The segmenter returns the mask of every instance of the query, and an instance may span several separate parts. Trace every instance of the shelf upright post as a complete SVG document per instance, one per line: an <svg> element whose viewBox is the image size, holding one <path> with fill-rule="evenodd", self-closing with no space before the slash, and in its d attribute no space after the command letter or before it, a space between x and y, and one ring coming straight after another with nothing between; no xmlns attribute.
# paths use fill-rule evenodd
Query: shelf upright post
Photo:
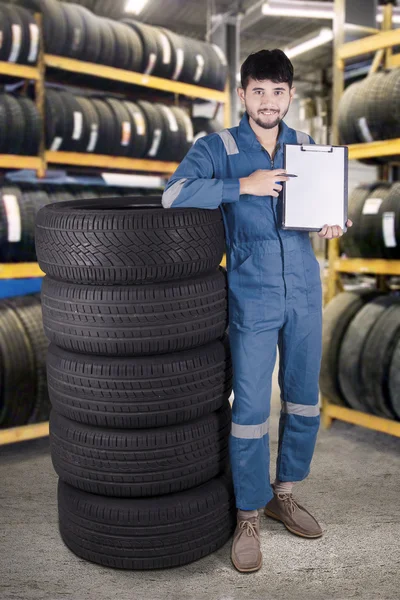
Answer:
<svg viewBox="0 0 400 600"><path fill-rule="evenodd" d="M37 13L36 12L35 17L39 30L39 50L37 66L39 72L39 76L35 81L35 100L37 108L41 117L41 131L39 151L39 157L41 160L41 165L37 171L37 175L39 178L43 178L46 172L45 149L45 88L44 84L45 78L44 42L42 24L43 26L43 19L41 14Z"/></svg>

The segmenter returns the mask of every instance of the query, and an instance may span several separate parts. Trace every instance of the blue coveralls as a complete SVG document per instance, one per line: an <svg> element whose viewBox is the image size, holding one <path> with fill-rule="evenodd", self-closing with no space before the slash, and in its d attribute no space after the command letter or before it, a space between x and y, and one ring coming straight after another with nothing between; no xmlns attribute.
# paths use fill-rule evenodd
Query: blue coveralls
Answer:
<svg viewBox="0 0 400 600"><path fill-rule="evenodd" d="M269 472L269 427L271 384L278 344L280 357L279 380L281 394L277 478L282 481L299 481L305 479L309 473L320 421L318 402L318 384L322 347L322 297L319 265L314 254L308 232L280 229L280 200L271 196L240 195L239 178L247 176L259 169L283 168L283 144L314 143L306 134L295 131L282 122L273 160L257 139L245 114L238 126L199 139L189 151L166 186L162 201L164 207L192 207L211 209L221 207L225 226L228 283L229 317L229 332L233 363L233 386L234 396L230 442L230 454L237 507L243 510L259 509L273 497Z"/></svg>

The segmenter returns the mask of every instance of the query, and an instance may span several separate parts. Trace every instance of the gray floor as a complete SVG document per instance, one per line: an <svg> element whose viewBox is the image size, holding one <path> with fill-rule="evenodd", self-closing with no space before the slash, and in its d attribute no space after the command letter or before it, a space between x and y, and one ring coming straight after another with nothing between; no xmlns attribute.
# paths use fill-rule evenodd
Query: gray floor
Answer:
<svg viewBox="0 0 400 600"><path fill-rule="evenodd" d="M211 556L179 569L148 572L125 572L100 567L77 558L62 543L57 530L56 477L52 469L47 440L0 448L0 600L59 600L160 600L282 600L289 599L320 600L361 598L370 600L399 598L400 528L400 440L337 422L329 432L321 430L310 477L295 488L298 499L316 514L325 530L325 536L319 540L303 540L292 535L280 524L262 517L262 543L264 562L262 569L256 574L243 575L235 571L230 562L230 543ZM277 445L278 395L275 384L271 441L274 461Z"/></svg>

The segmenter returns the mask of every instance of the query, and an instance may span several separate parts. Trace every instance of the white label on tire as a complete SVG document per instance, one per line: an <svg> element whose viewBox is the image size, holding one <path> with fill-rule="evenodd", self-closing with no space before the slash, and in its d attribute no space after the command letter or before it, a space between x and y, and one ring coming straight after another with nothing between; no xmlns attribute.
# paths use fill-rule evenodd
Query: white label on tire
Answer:
<svg viewBox="0 0 400 600"><path fill-rule="evenodd" d="M131 136L131 123L127 121L123 121L122 124L122 128L121 145L124 146L128 146L130 142Z"/></svg>
<svg viewBox="0 0 400 600"><path fill-rule="evenodd" d="M19 205L18 200L16 196L11 194L6 194L2 197L7 219L8 237L8 242L20 242L21 238L21 218Z"/></svg>
<svg viewBox="0 0 400 600"><path fill-rule="evenodd" d="M82 31L80 27L76 27L73 30L73 34L72 49L75 53L79 48L81 42L82 32Z"/></svg>
<svg viewBox="0 0 400 600"><path fill-rule="evenodd" d="M373 140L367 121L365 117L363 117L358 120L359 130L364 140L364 142L372 142Z"/></svg>
<svg viewBox="0 0 400 600"><path fill-rule="evenodd" d="M197 62L197 66L195 74L193 79L196 83L201 79L204 69L205 62L204 58L201 54L197 54L196 57Z"/></svg>
<svg viewBox="0 0 400 600"><path fill-rule="evenodd" d="M7 62L15 62L18 58L20 50L22 33L21 26L14 24L12 26L12 45L10 54Z"/></svg>
<svg viewBox="0 0 400 600"><path fill-rule="evenodd" d="M160 129L155 129L154 132L152 145L147 155L153 157L157 155L161 141L162 135L162 130Z"/></svg>
<svg viewBox="0 0 400 600"><path fill-rule="evenodd" d="M28 58L28 62L35 63L37 60L39 44L39 27L35 24L31 23L29 26L30 32L30 48Z"/></svg>
<svg viewBox="0 0 400 600"><path fill-rule="evenodd" d="M146 131L146 126L145 121L143 116L140 112L136 111L132 112L135 123L137 133L140 137L141 136L145 135Z"/></svg>
<svg viewBox="0 0 400 600"><path fill-rule="evenodd" d="M212 46L214 50L220 59L220 62L225 66L227 65L227 61L224 53L220 47L215 44L212 44Z"/></svg>
<svg viewBox="0 0 400 600"><path fill-rule="evenodd" d="M53 140L52 145L51 143L50 150L53 151L57 151L60 147L63 141L63 138L61 137L56 136Z"/></svg>
<svg viewBox="0 0 400 600"><path fill-rule="evenodd" d="M362 212L362 214L369 215L377 214L382 203L383 199L377 198L370 198L365 201Z"/></svg>
<svg viewBox="0 0 400 600"><path fill-rule="evenodd" d="M73 140L78 140L81 138L82 132L83 120L83 116L82 112L78 111L74 111L73 115L74 117L74 125L72 137Z"/></svg>
<svg viewBox="0 0 400 600"><path fill-rule="evenodd" d="M171 47L169 41L167 37L164 33L160 32L158 32L160 37L163 49L163 64L170 64L171 62Z"/></svg>
<svg viewBox="0 0 400 600"><path fill-rule="evenodd" d="M157 57L155 53L150 53L148 64L144 72L145 75L147 75L151 74L155 66Z"/></svg>
<svg viewBox="0 0 400 600"><path fill-rule="evenodd" d="M163 105L161 107L164 113L168 120L169 124L170 131L174 132L178 132L179 131L179 127L176 119L175 116L169 107Z"/></svg>
<svg viewBox="0 0 400 600"><path fill-rule="evenodd" d="M97 123L92 123L91 126L91 131L88 145L86 151L89 152L93 152L96 146L98 138L98 134L99 132Z"/></svg>
<svg viewBox="0 0 400 600"><path fill-rule="evenodd" d="M201 131L197 133L193 140L193 144L195 144L197 140L209 134L205 131Z"/></svg>
<svg viewBox="0 0 400 600"><path fill-rule="evenodd" d="M395 231L395 212L383 212L382 224L384 241L386 248L392 248L397 246L396 236Z"/></svg>
<svg viewBox="0 0 400 600"><path fill-rule="evenodd" d="M186 132L186 138L188 143L194 142L193 141L194 135L193 126L192 122L190 118L184 110L182 110L181 113L184 120Z"/></svg>
<svg viewBox="0 0 400 600"><path fill-rule="evenodd" d="M177 80L179 77L181 73L183 67L184 61L184 51L182 48L178 48L177 50L176 48L176 67L174 73L172 77L173 80Z"/></svg>

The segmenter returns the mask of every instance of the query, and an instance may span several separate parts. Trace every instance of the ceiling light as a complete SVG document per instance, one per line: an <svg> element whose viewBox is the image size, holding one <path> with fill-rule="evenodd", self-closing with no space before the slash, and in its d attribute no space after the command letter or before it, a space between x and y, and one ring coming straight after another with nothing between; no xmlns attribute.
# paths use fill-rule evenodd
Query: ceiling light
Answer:
<svg viewBox="0 0 400 600"><path fill-rule="evenodd" d="M124 11L127 13L132 13L137 15L142 11L146 4L147 4L148 0L127 0L125 6Z"/></svg>
<svg viewBox="0 0 400 600"><path fill-rule="evenodd" d="M333 30L326 28L320 30L318 35L311 38L295 46L289 48L283 49L288 58L291 59L301 54L325 44L333 40Z"/></svg>
<svg viewBox="0 0 400 600"><path fill-rule="evenodd" d="M324 7L325 2L313 2L313 5L318 5L318 7L314 6L310 6L309 2L298 1L296 2L278 2L274 4L266 1L262 6L262 14L270 16L281 16L302 18L333 19L334 15L333 9Z"/></svg>

